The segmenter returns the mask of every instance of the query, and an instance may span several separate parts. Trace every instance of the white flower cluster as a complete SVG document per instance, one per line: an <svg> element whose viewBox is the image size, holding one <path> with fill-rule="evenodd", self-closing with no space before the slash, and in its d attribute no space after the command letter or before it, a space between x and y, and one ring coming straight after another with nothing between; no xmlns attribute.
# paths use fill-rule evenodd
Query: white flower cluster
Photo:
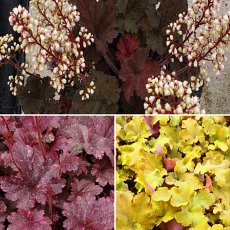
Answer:
<svg viewBox="0 0 230 230"><path fill-rule="evenodd" d="M8 84L13 95L16 95L17 89L16 85L22 85L23 80L26 73L26 72L28 65L24 63L21 64L21 66L17 66L13 61L13 60L11 59L16 58L16 52L20 49L20 45L14 42L13 45L11 45L7 44L12 42L14 38L13 38L12 34L8 34L0 38L0 61L4 61L3 60L8 62L15 66L17 73L15 76L9 76L9 79Z"/></svg>
<svg viewBox="0 0 230 230"><path fill-rule="evenodd" d="M8 43L12 42L14 38L13 38L12 34L8 34L2 37L0 37L0 62L3 59L10 59L10 55L11 49L17 51L19 49L19 45L16 46L16 43L14 43L14 46L9 47Z"/></svg>
<svg viewBox="0 0 230 230"><path fill-rule="evenodd" d="M21 44L21 48L25 53L32 52L33 60L34 64L33 69L35 74L40 71L44 70L45 65L52 60L55 62L55 68L53 68L51 78L51 85L59 92L67 82L73 85L74 83L74 79L84 82L85 77L84 72L86 66L84 56L82 49L90 45L94 40L93 35L87 31L87 29L83 27L80 28L79 35L75 39L73 36L73 28L76 22L79 22L80 14L73 5L68 3L68 0L32 0L30 3L30 8L35 11L36 15L33 18L24 7L19 6L13 9L9 18L10 24L12 25L14 30L22 34L19 40ZM34 47L39 46L38 52L36 54Z"/></svg>
<svg viewBox="0 0 230 230"><path fill-rule="evenodd" d="M181 114L185 113L190 114L194 114L205 113L204 110L200 111L199 100L197 96L191 96L192 90L190 84L186 81L182 82L177 80L169 74L164 74L164 72L162 69L162 75L157 77L153 76L148 79L148 83L146 84L146 88L151 95L151 96L145 98L144 108L146 114Z"/></svg>
<svg viewBox="0 0 230 230"><path fill-rule="evenodd" d="M85 89L87 90L80 90L79 94L82 96L82 100L84 100L88 99L90 94L93 94L96 87L95 88L94 81L91 81L90 85Z"/></svg>
<svg viewBox="0 0 230 230"><path fill-rule="evenodd" d="M20 85L24 84L22 82L24 78L25 77L21 76L15 75L17 76L10 75L9 78L8 84L10 88L10 91L12 91L12 93L15 97L16 96L17 90L16 84L17 86L17 84Z"/></svg>
<svg viewBox="0 0 230 230"><path fill-rule="evenodd" d="M166 59L173 61L175 57L181 62L187 61L187 65L180 70L174 71L171 73L164 67L161 72L161 76L149 78L146 87L150 96L146 98L144 105L146 113L205 113L201 110L197 97L191 97L192 90L198 91L201 86L209 81L206 70L206 61L213 63L213 70L217 75L224 67L224 63L227 59L224 54L224 48L230 49L230 12L226 15L222 17L217 17L220 4L220 0L193 0L193 2L187 13L179 14L179 19L174 23L170 23L166 32L168 36L166 44L169 48L169 53ZM186 71L187 71L189 82L186 81L182 82L176 80L176 76ZM182 27L185 25L187 29L182 42L176 42L174 38L178 35L183 36ZM189 69L192 67L196 69L197 76L190 76Z"/></svg>
<svg viewBox="0 0 230 230"><path fill-rule="evenodd" d="M183 56L186 55L188 60L188 66L200 67L200 77L207 77L205 61L210 61L213 65L213 71L218 75L224 67L224 63L227 59L224 54L224 47L230 50L230 12L222 18L223 17L217 17L220 4L220 0L193 0L193 4L191 6L188 10L188 14L179 14L179 20L176 21L176 23L172 23L168 26L168 30L166 32L169 36L167 39L166 45L169 46L169 53L175 55L182 63L183 59ZM187 31L184 39L182 43L175 43L174 38L176 33L182 36L181 25L187 25Z"/></svg>

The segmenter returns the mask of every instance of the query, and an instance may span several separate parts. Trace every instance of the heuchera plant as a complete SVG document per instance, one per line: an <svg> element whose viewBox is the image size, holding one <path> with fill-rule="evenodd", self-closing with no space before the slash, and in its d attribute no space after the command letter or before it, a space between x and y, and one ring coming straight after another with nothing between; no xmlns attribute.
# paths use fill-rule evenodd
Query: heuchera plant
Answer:
<svg viewBox="0 0 230 230"><path fill-rule="evenodd" d="M119 230L125 229L130 230L136 229L141 230L197 230L205 229L210 230L230 230L230 224L230 150L229 146L230 142L230 117L216 116L206 116L200 117L184 116L155 116L149 117L133 116L116 116L116 156L117 160L116 167L116 229Z"/></svg>
<svg viewBox="0 0 230 230"><path fill-rule="evenodd" d="M114 229L114 194L113 190L114 182L114 155L113 151L114 147L114 121L113 117L50 117L35 117L31 116L21 117L6 117L2 116L0 119L0 136L1 134L0 151L1 158L0 167L0 190L1 194L0 199L0 229L17 230L61 229L74 230L107 230Z"/></svg>
<svg viewBox="0 0 230 230"><path fill-rule="evenodd" d="M12 43L13 39L12 35L3 36L0 40L1 50L0 56L2 64L13 64L17 70L17 76L9 76L9 85L14 95L17 95L25 113L111 113L151 113L205 113L200 109L199 100L203 85L208 83L206 68L206 62L212 62L214 71L218 74L224 67L224 48L229 49L230 14L221 17L217 16L221 0L193 0L192 5L187 9L187 1L175 0L114 0L103 0L99 1L91 0L40 0L31 0L29 8L35 12L34 17L24 8L20 6L14 8L10 15L9 20L14 30L21 34L18 44ZM32 55L32 65L29 71L28 64L16 62L16 54L19 50ZM47 66L52 70L50 76L42 78L39 73ZM26 75L29 75L26 86L22 86ZM56 91L59 96L59 101L53 99Z"/></svg>

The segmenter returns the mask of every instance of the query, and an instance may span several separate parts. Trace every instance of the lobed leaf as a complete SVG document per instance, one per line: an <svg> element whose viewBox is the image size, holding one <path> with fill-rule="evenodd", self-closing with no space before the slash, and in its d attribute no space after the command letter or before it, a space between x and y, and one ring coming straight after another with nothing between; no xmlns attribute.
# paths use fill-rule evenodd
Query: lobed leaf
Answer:
<svg viewBox="0 0 230 230"><path fill-rule="evenodd" d="M107 53L108 49L108 44L106 43L111 43L113 40L118 34L117 30L116 29L116 23L115 19L113 2L111 1L97 1L99 2L88 0L76 0L77 9L80 13L80 24L86 28L92 33L94 37L97 50L103 53L103 54Z"/></svg>
<svg viewBox="0 0 230 230"><path fill-rule="evenodd" d="M117 60L121 61L121 62L132 54L139 46L140 42L136 33L132 34L130 33L128 33L126 34L120 38L118 43L117 44L117 48L118 50L116 52Z"/></svg>
<svg viewBox="0 0 230 230"><path fill-rule="evenodd" d="M18 86L17 91L17 95L20 101L21 106L23 111L28 114L34 114L43 113L46 109L48 101L52 99L55 95L54 94L55 90L50 84L50 77L45 77L41 80L39 80L31 76L30 75L27 79L27 83L25 87L23 86Z"/></svg>
<svg viewBox="0 0 230 230"><path fill-rule="evenodd" d="M117 190L116 195L116 229L119 230L133 230L133 229L136 223L137 224L144 230L148 230L152 229L156 220L156 214L153 212L149 197L144 193L140 193L140 194L134 196L134 194L129 191L123 192L118 192Z"/></svg>
<svg viewBox="0 0 230 230"><path fill-rule="evenodd" d="M141 1L135 0L118 0L116 4L116 8L115 10L117 25L119 32L123 32L124 29L126 32L137 33L139 28L139 21L144 15L145 14L144 11L148 4L148 1L146 0Z"/></svg>
<svg viewBox="0 0 230 230"><path fill-rule="evenodd" d="M82 196L78 196L74 202L68 203L64 203L63 208L63 212L62 210L63 215L67 217L62 226L68 230L77 229L99 230L100 229L108 230L113 228L114 223L114 219L113 202L108 198L100 198L97 200L91 195L86 195Z"/></svg>
<svg viewBox="0 0 230 230"><path fill-rule="evenodd" d="M75 201L78 196L91 195L91 196L98 195L103 191L103 188L88 180L83 179L79 181L77 178L74 178L74 182L72 183L71 184L72 189L71 190L71 194L68 199L70 201Z"/></svg>
<svg viewBox="0 0 230 230"><path fill-rule="evenodd" d="M96 89L93 95L90 95L89 99L82 101L81 97L79 96L79 92L80 90L77 91L73 99L72 106L70 113L89 114L113 114L117 113L118 108L118 104L117 103L119 99L120 95L120 89L118 84L118 80L113 76L109 76L100 71L92 70L90 70L92 74L92 77L88 77L89 79L88 78L89 83L93 80L92 78L96 79L95 83ZM106 89L111 89L109 90Z"/></svg>
<svg viewBox="0 0 230 230"><path fill-rule="evenodd" d="M7 218L10 223L9 227L6 229L13 230L49 230L53 229L51 227L52 222L48 217L44 216L44 210L41 210L39 211L35 209L34 211L27 211L23 209L18 209L17 212L12 212L10 216Z"/></svg>
<svg viewBox="0 0 230 230"><path fill-rule="evenodd" d="M125 99L129 102L135 91L139 97L143 99L147 96L147 92L145 88L145 87L142 86L147 84L147 79L153 75L158 73L159 71L159 67L157 63L149 59L147 50L143 48L139 48L121 63L121 68L119 72L119 77L122 81L123 82L122 87L124 91Z"/></svg>

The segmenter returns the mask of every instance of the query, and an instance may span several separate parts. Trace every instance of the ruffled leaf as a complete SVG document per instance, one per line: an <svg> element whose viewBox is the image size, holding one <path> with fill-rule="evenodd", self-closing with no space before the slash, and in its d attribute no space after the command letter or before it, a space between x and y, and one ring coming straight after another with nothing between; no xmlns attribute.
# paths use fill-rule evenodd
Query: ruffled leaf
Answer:
<svg viewBox="0 0 230 230"><path fill-rule="evenodd" d="M67 230L78 229L96 230L102 229L106 230L113 229L114 225L114 213L113 202L108 198L99 198L97 201L92 195L78 196L74 202L68 203L64 203L63 208L64 210L62 211L63 215L67 217L63 224L63 225Z"/></svg>
<svg viewBox="0 0 230 230"><path fill-rule="evenodd" d="M6 193L6 198L13 201L17 201L17 207L27 210L34 207L36 201L44 205L47 199L45 195L48 190L52 190L53 193L56 194L60 193L65 185L65 181L63 178L60 182L58 181L52 180L53 176L50 170L51 165L56 164L56 160L47 159L45 163L43 157L38 149L25 145L18 133L18 130L14 134L15 140L17 140L14 144L12 148L14 158L22 172L20 176L15 175L5 176L0 178L1 185L1 189Z"/></svg>
<svg viewBox="0 0 230 230"><path fill-rule="evenodd" d="M142 87L147 84L147 79L153 75L158 73L159 69L158 64L149 59L147 50L142 48L143 49L138 49L122 62L121 68L119 72L119 78L123 81L123 85L122 86L125 93L125 99L129 102L134 93L135 90L137 94L137 95L141 97L143 100L147 95L147 91L145 87Z"/></svg>
<svg viewBox="0 0 230 230"><path fill-rule="evenodd" d="M80 13L80 24L86 28L92 33L94 37L97 50L103 53L104 54L106 53L108 49L108 44L106 43L111 43L113 40L118 34L117 30L114 28L116 28L116 24L114 12L114 6L112 1L97 1L99 2L88 0L76 0L77 9Z"/></svg>
<svg viewBox="0 0 230 230"><path fill-rule="evenodd" d="M131 34L129 33L120 38L118 43L117 44L117 48L118 50L116 52L117 59L122 62L125 59L131 55L139 46L140 42L136 33L135 34Z"/></svg>
<svg viewBox="0 0 230 230"><path fill-rule="evenodd" d="M103 190L103 188L90 181L83 179L79 181L77 178L74 178L74 182L72 183L71 184L72 189L71 190L71 194L68 199L70 201L74 201L79 196L90 195L94 196L95 195L99 195Z"/></svg>
<svg viewBox="0 0 230 230"><path fill-rule="evenodd" d="M51 227L52 222L49 218L44 216L44 210L41 210L39 211L35 209L34 211L27 211L23 209L18 209L18 211L16 212L11 213L11 215L7 218L10 223L9 227L6 229L11 230L49 230L53 229Z"/></svg>
<svg viewBox="0 0 230 230"><path fill-rule="evenodd" d="M113 76L109 76L100 71L92 70L90 70L92 74L92 76L87 79L90 84L90 81L94 80L96 88L94 94L90 95L89 99L82 101L82 99L79 93L80 90L77 91L73 99L72 106L70 113L87 114L113 114L117 113L118 107L118 103L117 103L120 97L120 90L117 78ZM106 89L111 89L109 90Z"/></svg>
<svg viewBox="0 0 230 230"><path fill-rule="evenodd" d="M95 160L95 165L94 163L93 167L91 171L91 174L96 176L96 182L98 182L101 186L105 186L108 182L111 185L115 184L114 183L114 170L111 164L111 162L108 157L105 156L103 160Z"/></svg>
<svg viewBox="0 0 230 230"><path fill-rule="evenodd" d="M138 224L140 228L139 229L147 230L152 229L156 221L156 213L153 212L152 205L151 205L149 197L144 193L140 193L140 194L134 196L134 194L129 191L124 191L126 192L116 192L116 229L118 230L122 230L124 229L129 230L133 230L133 225Z"/></svg>

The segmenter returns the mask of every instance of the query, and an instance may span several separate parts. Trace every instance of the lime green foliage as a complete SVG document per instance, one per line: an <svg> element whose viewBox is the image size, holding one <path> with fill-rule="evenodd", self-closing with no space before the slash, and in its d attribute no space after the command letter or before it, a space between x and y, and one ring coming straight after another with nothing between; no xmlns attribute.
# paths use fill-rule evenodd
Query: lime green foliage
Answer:
<svg viewBox="0 0 230 230"><path fill-rule="evenodd" d="M118 116L116 122L117 169L116 176L116 208L117 212L116 221L116 230L126 229L153 230L162 223L167 223L173 219L180 224L190 230L206 229L211 230L230 230L230 152L229 148L230 140L229 124L226 117L222 116L198 116L194 117L190 116L153 116L147 123L144 117L138 116ZM171 169L165 166L172 159L177 159L175 164Z"/></svg>

